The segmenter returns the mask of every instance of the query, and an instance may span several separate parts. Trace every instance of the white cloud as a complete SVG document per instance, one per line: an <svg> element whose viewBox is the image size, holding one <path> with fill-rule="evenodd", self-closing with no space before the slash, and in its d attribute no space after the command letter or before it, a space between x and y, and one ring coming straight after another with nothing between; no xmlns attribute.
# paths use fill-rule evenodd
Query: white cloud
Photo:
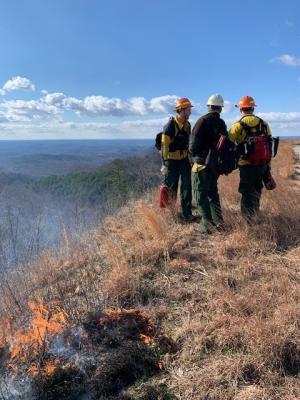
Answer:
<svg viewBox="0 0 300 400"><path fill-rule="evenodd" d="M6 92L2 89L0 89L0 95L3 95L1 96L5 95Z"/></svg>
<svg viewBox="0 0 300 400"><path fill-rule="evenodd" d="M120 116L120 117L132 115L141 116L153 114L166 113L173 112L177 96L173 95L168 95L154 98L147 100L143 97L135 97L125 100L118 98L110 98L102 96L88 96L81 100L73 97L67 97L61 93L53 93L45 96L42 100L51 105L55 100L55 105L68 110L72 110L79 115L94 116L94 117L107 116Z"/></svg>
<svg viewBox="0 0 300 400"><path fill-rule="evenodd" d="M168 117L164 118L155 119L145 120L141 120L129 121L125 121L120 124L120 126L125 128L138 127L136 128L150 127L154 129L162 128L167 122L168 121Z"/></svg>
<svg viewBox="0 0 300 400"><path fill-rule="evenodd" d="M139 96L123 99L115 97L89 96L82 98L71 97L61 92L54 92L50 93L44 90L42 96L35 100L8 100L0 101L0 137L29 138L130 138L153 138L156 132L158 132L167 121L170 114L174 114L175 102L178 96L174 95L157 96L149 99ZM257 114L270 123L274 134L299 134L300 112L267 112ZM229 126L234 121L230 120L233 107L231 101L225 100L224 111L226 122ZM193 125L205 107L193 100L194 106L191 121ZM119 122L99 122L100 117L120 117ZM78 115L80 119L73 121L63 119L64 117L68 119L71 113Z"/></svg>
<svg viewBox="0 0 300 400"><path fill-rule="evenodd" d="M49 93L38 100L11 100L0 103L0 107L6 119L10 121L30 121L46 119L53 117L55 118L67 111L72 111L81 116L101 117L104 116L118 116L122 117L129 116L145 116L162 110L166 111L168 108L164 99L160 104L158 98L155 99L157 106L153 109L151 102L142 97L136 97L125 100L117 98L108 98L100 96L90 96L83 99L84 100L68 97L62 93Z"/></svg>
<svg viewBox="0 0 300 400"><path fill-rule="evenodd" d="M300 129L300 122L287 122L285 123L279 123L278 125L279 129L283 129L290 128L288 129L297 128L298 130L298 135L299 137Z"/></svg>
<svg viewBox="0 0 300 400"><path fill-rule="evenodd" d="M129 99L129 107L131 113L139 115L143 115L147 114L148 110L147 109L147 102L145 98L141 97L136 97Z"/></svg>
<svg viewBox="0 0 300 400"><path fill-rule="evenodd" d="M273 63L273 61L277 61L289 66L294 66L292 67L300 66L300 59L294 56L295 55L284 54L271 60Z"/></svg>
<svg viewBox="0 0 300 400"><path fill-rule="evenodd" d="M234 108L231 102L227 100L225 100L224 103L223 113L228 113L232 112Z"/></svg>
<svg viewBox="0 0 300 400"><path fill-rule="evenodd" d="M1 124L7 122L7 119L4 113L0 111L0 122ZM1 127L2 129L2 124Z"/></svg>
<svg viewBox="0 0 300 400"><path fill-rule="evenodd" d="M0 132L0 138L6 138L23 139L21 138L42 139L72 138L75 139L103 139L140 138L146 138L154 140L155 135L167 121L169 117L153 119L128 120L117 122L80 122L52 120L48 121L35 120L30 122L16 121L4 122L0 111L0 123L2 120ZM300 113L262 113L259 115L271 123L271 128L274 135L299 135L300 131ZM229 127L233 120L225 120ZM195 121L191 120L192 125Z"/></svg>
<svg viewBox="0 0 300 400"><path fill-rule="evenodd" d="M118 139L127 138L146 138L154 140L154 136L167 121L168 117L161 119L155 119L143 121L124 121L117 123L83 122L58 121L40 122L21 123L13 122L5 123L1 124L0 138L6 138L11 137L15 139L29 138L34 139L55 139L59 138L88 139L110 139L114 138ZM1 122L1 114L0 119Z"/></svg>
<svg viewBox="0 0 300 400"><path fill-rule="evenodd" d="M266 112L264 113L257 113L258 116L267 121L272 122L300 122L300 112Z"/></svg>
<svg viewBox="0 0 300 400"><path fill-rule="evenodd" d="M67 98L66 97L63 93L52 93L48 94L48 92L45 97L41 99L44 102L49 105L54 105L60 107L63 105L63 101Z"/></svg>
<svg viewBox="0 0 300 400"><path fill-rule="evenodd" d="M178 96L170 95L165 95L167 96L163 96L152 98L149 103L150 103L150 110L151 110L156 113L169 113L173 111L175 107L175 103Z"/></svg>
<svg viewBox="0 0 300 400"><path fill-rule="evenodd" d="M9 80L4 84L2 89L5 91L11 91L20 90L33 91L35 90L35 86L29 79L24 77L16 76Z"/></svg>
<svg viewBox="0 0 300 400"><path fill-rule="evenodd" d="M61 112L57 107L38 101L32 100L28 101L20 100L11 100L0 103L0 107L3 109L2 114L6 119L8 121L18 121L23 122L28 121L48 119L57 115Z"/></svg>
<svg viewBox="0 0 300 400"><path fill-rule="evenodd" d="M153 98L149 100L140 96L127 99L116 98L112 98L101 96L88 96L82 99L67 96L63 93L59 92L50 93L43 91L44 95L40 99L27 101L21 100L8 101L0 103L0 107L6 110L6 114L9 120L21 120L25 121L40 119L44 116L56 115L68 111L72 111L79 116L101 117L108 116L122 117L129 116L143 116L157 114L168 114L174 112L175 102L178 97L174 95L167 95Z"/></svg>

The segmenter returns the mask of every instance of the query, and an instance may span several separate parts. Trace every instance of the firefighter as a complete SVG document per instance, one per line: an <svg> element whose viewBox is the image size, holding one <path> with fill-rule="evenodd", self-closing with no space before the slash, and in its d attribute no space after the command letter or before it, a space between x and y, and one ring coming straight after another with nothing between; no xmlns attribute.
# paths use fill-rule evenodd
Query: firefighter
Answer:
<svg viewBox="0 0 300 400"><path fill-rule="evenodd" d="M219 175L218 168L218 163L216 147L218 141L221 135L227 135L227 128L224 120L219 117L224 106L224 100L220 94L213 94L207 100L208 113L199 118L193 128L189 148L193 165L192 168L192 178L194 199L201 216L201 220L198 229L201 233L210 233L213 226L219 229L223 229L223 220L217 183Z"/></svg>
<svg viewBox="0 0 300 400"><path fill-rule="evenodd" d="M163 129L162 138L162 150L163 166L162 171L165 176L163 181L168 190L174 203L176 201L179 179L181 177L181 204L183 220L187 222L192 222L194 219L191 208L192 199L191 178L191 168L188 156L188 147L191 130L191 126L189 122L190 113L193 106L188 98L181 98L176 101L175 110L177 116L170 118L170 119Z"/></svg>
<svg viewBox="0 0 300 400"><path fill-rule="evenodd" d="M239 121L233 123L229 131L229 139L237 143L245 144L242 147L244 150L239 163L240 180L239 187L239 191L241 194L241 212L243 217L249 222L259 209L261 196L263 185L263 181L270 172L270 161L271 157L270 150L270 145L271 131L269 125L253 113L256 106L254 99L250 96L243 96L236 107L240 109L241 117Z"/></svg>

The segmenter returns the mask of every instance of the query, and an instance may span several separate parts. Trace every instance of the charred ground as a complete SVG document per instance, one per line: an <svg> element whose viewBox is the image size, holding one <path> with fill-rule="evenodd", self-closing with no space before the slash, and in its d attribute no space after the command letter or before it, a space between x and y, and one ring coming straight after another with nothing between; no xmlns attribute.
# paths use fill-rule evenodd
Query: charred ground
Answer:
<svg viewBox="0 0 300 400"><path fill-rule="evenodd" d="M27 389L27 398L46 399L58 398L73 399L165 399L248 400L279 399L290 400L299 398L300 335L299 275L300 255L299 241L300 233L299 193L293 180L295 159L291 143L283 144L273 166L274 175L278 183L277 191L264 193L261 213L253 225L249 226L240 220L237 189L238 175L234 174L221 180L221 189L227 231L206 237L196 234L195 225L183 225L177 220L176 211L160 212L155 207L155 195L150 194L144 200L130 204L113 217L106 218L105 223L83 236L80 245L67 240L56 253L44 253L36 262L29 265L25 276L12 275L8 279L11 290L3 294L1 347L2 379L0 398L26 398L20 393ZM43 322L36 322L37 309ZM32 311L28 311L27 302L33 303ZM38 332L38 339L31 332Z"/></svg>

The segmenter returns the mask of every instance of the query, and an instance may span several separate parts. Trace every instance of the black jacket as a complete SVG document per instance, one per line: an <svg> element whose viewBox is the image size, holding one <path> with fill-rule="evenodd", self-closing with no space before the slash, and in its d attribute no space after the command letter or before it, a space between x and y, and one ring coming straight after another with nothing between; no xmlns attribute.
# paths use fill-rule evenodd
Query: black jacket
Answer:
<svg viewBox="0 0 300 400"><path fill-rule="evenodd" d="M213 160L216 145L221 134L227 136L227 128L224 120L220 118L220 114L217 112L209 112L198 119L193 128L189 144L189 149L191 156L192 162L201 164L205 164L210 151L211 149L211 160Z"/></svg>

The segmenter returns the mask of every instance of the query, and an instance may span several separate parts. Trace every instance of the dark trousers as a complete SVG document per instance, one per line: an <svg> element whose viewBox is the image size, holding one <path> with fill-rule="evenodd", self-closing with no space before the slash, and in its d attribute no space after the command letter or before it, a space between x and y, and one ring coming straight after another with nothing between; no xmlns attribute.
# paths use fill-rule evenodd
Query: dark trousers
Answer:
<svg viewBox="0 0 300 400"><path fill-rule="evenodd" d="M269 169L269 165L260 165L256 166L252 165L245 165L239 167L240 174L240 178L239 191L242 195L241 200L241 212L243 216L247 219L251 219L256 213L259 209L261 196L263 185L263 177Z"/></svg>
<svg viewBox="0 0 300 400"><path fill-rule="evenodd" d="M218 176L219 175L214 172L208 167L207 167L200 171L192 173L193 184L193 188L194 200L202 218L202 221L212 223L216 225L223 222L222 214L217 184Z"/></svg>
<svg viewBox="0 0 300 400"><path fill-rule="evenodd" d="M182 212L184 217L187 217L192 214L191 208L192 198L191 175L191 167L188 158L181 160L168 160L168 171L164 181L165 184L168 188L174 201L176 198L178 189L179 179L181 177L181 192L180 192Z"/></svg>

